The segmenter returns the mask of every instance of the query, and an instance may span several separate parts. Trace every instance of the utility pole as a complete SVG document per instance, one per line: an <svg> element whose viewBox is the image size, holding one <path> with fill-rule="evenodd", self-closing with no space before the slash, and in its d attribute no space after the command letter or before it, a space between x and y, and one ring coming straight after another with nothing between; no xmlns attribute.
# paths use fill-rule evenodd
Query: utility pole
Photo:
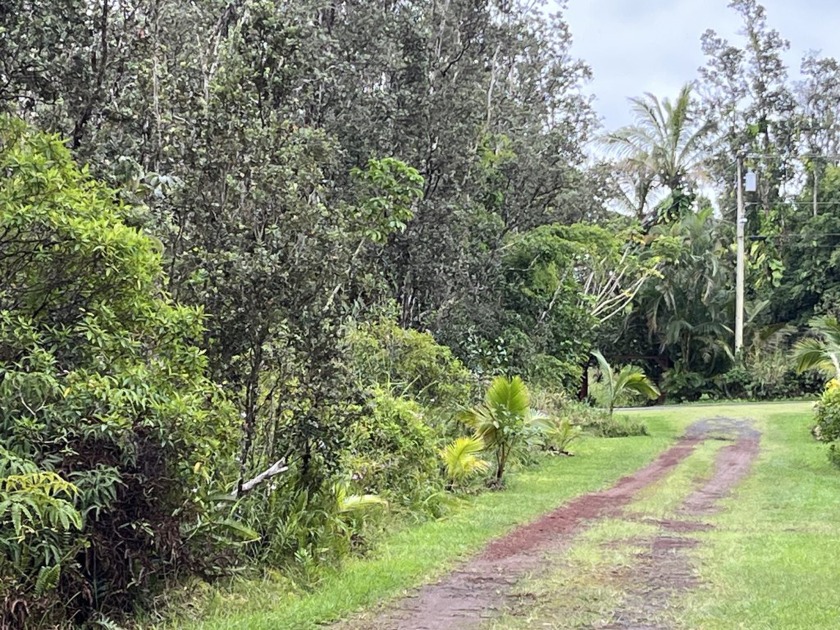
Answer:
<svg viewBox="0 0 840 630"><path fill-rule="evenodd" d="M746 222L743 183L743 159L740 155L737 159L737 183L736 187L737 203L736 229L737 239L736 274L736 310L735 333L735 353L737 357L741 352L744 344L744 301L745 279L745 226Z"/></svg>

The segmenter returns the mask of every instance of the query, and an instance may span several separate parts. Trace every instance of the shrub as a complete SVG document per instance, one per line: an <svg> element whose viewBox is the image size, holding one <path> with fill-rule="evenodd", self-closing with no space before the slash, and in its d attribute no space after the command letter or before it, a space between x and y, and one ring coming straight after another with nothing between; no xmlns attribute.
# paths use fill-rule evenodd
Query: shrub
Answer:
<svg viewBox="0 0 840 630"><path fill-rule="evenodd" d="M391 388L400 395L409 396L426 406L450 409L462 406L472 399L473 377L463 364L454 356L448 347L438 344L430 334L401 328L396 322L383 318L376 322L360 325L348 334L351 358L351 368L361 389L365 390L372 386Z"/></svg>
<svg viewBox="0 0 840 630"><path fill-rule="evenodd" d="M580 437L582 432L582 428L572 422L571 418L563 417L548 417L540 422L540 428L543 447L550 452L559 454L572 455L569 450L570 445Z"/></svg>
<svg viewBox="0 0 840 630"><path fill-rule="evenodd" d="M828 458L831 464L836 467L840 469L840 449L837 448L837 442L830 445L828 453Z"/></svg>
<svg viewBox="0 0 840 630"><path fill-rule="evenodd" d="M566 395L572 396L576 394L579 388L583 373L582 365L569 361L565 361L550 355L538 354L533 356L529 362L527 372L528 382L543 389L556 391Z"/></svg>
<svg viewBox="0 0 840 630"><path fill-rule="evenodd" d="M259 541L247 549L248 555L259 564L281 569L297 581L309 584L323 576L322 569L324 565L335 564L348 554L366 546L365 536L368 524L375 522L374 515L380 515L387 506L387 501L376 495L351 494L348 482L336 482L311 491L297 487L287 479L281 479L276 487L267 489L263 488L244 498L244 511L247 515L247 526L260 533Z"/></svg>
<svg viewBox="0 0 840 630"><path fill-rule="evenodd" d="M396 397L386 390L378 388L372 392L365 415L351 428L348 454L345 467L352 475L354 485L362 493L379 494L398 505L411 506L420 503L431 493L440 490L442 483L439 469L437 441L434 431L425 423L421 407L416 402L406 398Z"/></svg>
<svg viewBox="0 0 840 630"><path fill-rule="evenodd" d="M815 428L815 434L820 441L831 442L840 439L840 381L833 379L829 383L816 406L816 412L817 424Z"/></svg>
<svg viewBox="0 0 840 630"><path fill-rule="evenodd" d="M203 546L197 537L189 544L184 533L212 503L207 497L224 481L235 444L236 418L216 387L205 376L205 359L194 344L202 335L201 312L173 305L163 290L159 245L121 222L124 209L114 201L117 196L75 166L63 144L55 137L31 133L19 122L0 120L0 281L0 489L11 505L0 516L0 539L7 541L0 558L0 600L46 620L83 622L97 610L124 610L159 579L200 560ZM36 506L17 514L14 504Z"/></svg>
<svg viewBox="0 0 840 630"><path fill-rule="evenodd" d="M752 362L747 366L736 366L713 380L716 387L714 398L761 400L772 400L808 396L819 393L823 386L824 380L820 374L814 371L798 373L786 356L773 356L764 360Z"/></svg>
<svg viewBox="0 0 840 630"><path fill-rule="evenodd" d="M571 405L577 404L576 399L569 396L566 392L559 390L549 389L541 387L531 387L531 401L532 407L536 409L543 415L552 417L557 416L562 416L569 407Z"/></svg>
<svg viewBox="0 0 840 630"><path fill-rule="evenodd" d="M703 397L714 396L716 389L711 380L703 374L685 369L678 365L665 371L662 378L662 389L665 393L669 401L682 402L695 401Z"/></svg>
<svg viewBox="0 0 840 630"><path fill-rule="evenodd" d="M586 430L599 437L609 438L639 436L645 436L649 435L646 425L643 423L633 421L626 417L612 417L604 421L600 421L583 428Z"/></svg>
<svg viewBox="0 0 840 630"><path fill-rule="evenodd" d="M643 436L648 435L647 427L642 423L630 420L627 416L610 416L606 410L592 407L582 403L568 403L564 409L563 415L573 423L580 426L583 431L598 437L614 437Z"/></svg>

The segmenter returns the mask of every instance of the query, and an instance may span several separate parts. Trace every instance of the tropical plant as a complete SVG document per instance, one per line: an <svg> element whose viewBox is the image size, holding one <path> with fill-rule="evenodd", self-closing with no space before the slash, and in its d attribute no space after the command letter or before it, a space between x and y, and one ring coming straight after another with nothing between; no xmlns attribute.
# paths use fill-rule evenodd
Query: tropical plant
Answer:
<svg viewBox="0 0 840 630"><path fill-rule="evenodd" d="M645 210L650 192L657 187L666 188L675 201L684 195L698 178L701 166L707 155L707 141L714 127L710 121L698 118L693 108L690 84L683 86L673 102L666 98L661 101L653 94L647 93L642 97L630 99L636 120L634 124L622 128L605 136L604 143L620 158L619 171L625 173L633 183L635 198L628 195L639 219L645 219Z"/></svg>
<svg viewBox="0 0 840 630"><path fill-rule="evenodd" d="M622 332L625 339L624 354L656 355L658 369L670 369L677 375L695 375L703 383L729 369L733 362L731 323L734 319L731 258L726 226L715 218L713 208L707 206L676 221L655 226L649 231L650 253L660 259L658 273L648 279L640 291ZM683 392L686 398L696 398L694 386Z"/></svg>
<svg viewBox="0 0 840 630"><path fill-rule="evenodd" d="M490 463L478 456L485 448L485 444L481 438L474 436L458 437L441 449L440 453L446 472L450 489L462 484L470 477L488 471Z"/></svg>
<svg viewBox="0 0 840 630"><path fill-rule="evenodd" d="M607 404L610 416L612 417L616 400L625 392L635 392L652 400L658 398L660 392L654 383L647 377L642 369L633 365L625 365L617 373L607 361L601 352L596 350L592 352L598 363L600 372L601 382L606 385Z"/></svg>
<svg viewBox="0 0 840 630"><path fill-rule="evenodd" d="M544 447L551 452L566 455L571 455L568 447L582 435L582 428L571 421L571 419L564 417L545 417L539 421L539 427L542 437Z"/></svg>
<svg viewBox="0 0 840 630"><path fill-rule="evenodd" d="M499 376L494 379L487 391L483 403L463 412L460 416L462 422L473 429L475 438L481 440L494 454L495 464L494 483L499 486L503 481L503 476L512 454L525 443L529 433L538 431L536 424L541 417L531 409L529 392L523 380L517 376L510 378Z"/></svg>
<svg viewBox="0 0 840 630"><path fill-rule="evenodd" d="M813 432L815 437L821 441L832 442L840 439L840 382L836 379L832 379L827 385L820 399L815 408L817 422Z"/></svg>
<svg viewBox="0 0 840 630"><path fill-rule="evenodd" d="M798 372L814 369L818 369L835 378L840 379L840 323L836 317L830 315L813 318L810 322L810 328L815 337L803 339L795 344L793 350L793 358Z"/></svg>
<svg viewBox="0 0 840 630"><path fill-rule="evenodd" d="M830 445L828 453L828 458L830 463L836 468L840 468L840 449L837 448L839 444L835 443Z"/></svg>
<svg viewBox="0 0 840 630"><path fill-rule="evenodd" d="M23 593L29 591L39 598L49 595L57 586L63 569L72 567L74 555L83 548L83 544L67 545L65 540L83 528L82 517L73 504L78 497L78 489L56 473L39 470L35 464L20 457L0 446L0 578L14 583L12 574L16 574L19 590ZM0 594L11 595L4 588L0 588Z"/></svg>

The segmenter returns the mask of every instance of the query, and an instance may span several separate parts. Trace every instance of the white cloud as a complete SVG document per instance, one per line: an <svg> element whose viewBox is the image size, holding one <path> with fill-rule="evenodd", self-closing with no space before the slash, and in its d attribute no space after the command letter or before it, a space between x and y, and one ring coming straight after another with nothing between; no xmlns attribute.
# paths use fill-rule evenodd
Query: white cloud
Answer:
<svg viewBox="0 0 840 630"><path fill-rule="evenodd" d="M649 91L661 97L674 96L682 84L697 78L697 69L705 63L700 46L700 37L709 27L732 41L741 27L739 16L727 6L729 0L570 0L566 15L574 38L573 53L588 62L594 70L594 80L589 89L597 96L596 107L607 128L615 128L631 121L626 99ZM791 42L791 50L786 59L794 76L798 70L801 58L808 50L821 50L824 55L840 57L840 39L835 35L840 22L840 4L830 0L764 0L769 24Z"/></svg>

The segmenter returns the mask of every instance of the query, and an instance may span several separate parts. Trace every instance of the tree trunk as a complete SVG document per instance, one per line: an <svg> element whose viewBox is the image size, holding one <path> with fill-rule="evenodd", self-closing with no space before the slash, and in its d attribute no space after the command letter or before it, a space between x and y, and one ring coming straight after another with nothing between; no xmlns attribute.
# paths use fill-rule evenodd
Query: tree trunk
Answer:
<svg viewBox="0 0 840 630"><path fill-rule="evenodd" d="M582 402L586 401L589 396L589 377L588 370L589 364L588 362L584 365L583 369L581 382L578 394L578 399Z"/></svg>

